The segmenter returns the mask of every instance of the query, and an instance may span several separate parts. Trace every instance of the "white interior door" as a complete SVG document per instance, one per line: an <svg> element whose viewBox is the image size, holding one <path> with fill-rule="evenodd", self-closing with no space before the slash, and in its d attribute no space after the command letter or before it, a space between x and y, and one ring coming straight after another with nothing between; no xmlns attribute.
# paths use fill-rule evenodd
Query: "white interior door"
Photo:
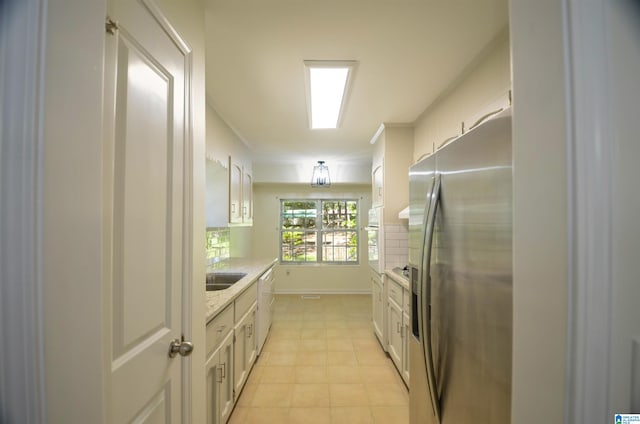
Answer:
<svg viewBox="0 0 640 424"><path fill-rule="evenodd" d="M111 0L108 9L108 17L116 27L108 22L105 49L105 119L104 214L106 302L105 307L110 349L107 372L110 378L107 416L109 422L177 423L182 419L182 359L180 355L170 358L168 354L171 341L182 337L182 304L185 203L184 153L187 137L189 107L188 86L190 69L188 50L177 34L151 1Z"/></svg>

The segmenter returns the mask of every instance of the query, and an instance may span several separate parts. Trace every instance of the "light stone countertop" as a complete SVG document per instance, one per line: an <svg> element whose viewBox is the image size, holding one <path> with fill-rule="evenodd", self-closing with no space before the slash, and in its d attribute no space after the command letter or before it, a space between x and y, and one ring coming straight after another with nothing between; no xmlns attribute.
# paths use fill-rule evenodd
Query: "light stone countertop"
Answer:
<svg viewBox="0 0 640 424"><path fill-rule="evenodd" d="M207 273L214 272L239 272L246 273L247 275L227 289L215 291L206 291L206 320L207 324L211 320L237 297L250 285L258 279L265 271L278 262L277 258L272 259L231 259L227 260L225 266L221 268L207 268Z"/></svg>
<svg viewBox="0 0 640 424"><path fill-rule="evenodd" d="M398 283L404 288L411 291L411 287L410 282L408 277L406 277L399 272L391 269L386 269L385 272L386 275Z"/></svg>

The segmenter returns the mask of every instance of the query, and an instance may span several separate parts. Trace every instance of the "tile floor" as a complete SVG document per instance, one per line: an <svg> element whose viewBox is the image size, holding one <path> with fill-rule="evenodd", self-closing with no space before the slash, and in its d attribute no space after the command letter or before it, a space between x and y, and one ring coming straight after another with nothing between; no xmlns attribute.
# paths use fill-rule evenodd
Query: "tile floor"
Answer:
<svg viewBox="0 0 640 424"><path fill-rule="evenodd" d="M383 352L371 328L371 297L367 295L323 295L316 299L304 299L299 295L277 295L271 332L248 380L229 421L230 424L290 424L343 423L354 424L365 423L408 424L408 392L390 359Z"/></svg>

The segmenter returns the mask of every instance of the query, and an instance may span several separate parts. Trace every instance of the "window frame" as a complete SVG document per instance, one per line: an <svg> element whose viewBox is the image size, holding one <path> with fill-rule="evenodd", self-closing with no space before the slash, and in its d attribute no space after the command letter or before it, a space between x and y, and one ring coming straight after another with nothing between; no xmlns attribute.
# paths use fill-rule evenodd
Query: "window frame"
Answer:
<svg viewBox="0 0 640 424"><path fill-rule="evenodd" d="M356 198L281 198L279 206L279 221L278 225L279 239L278 243L279 249L279 260L281 264L292 265L309 265L313 266L324 265L337 265L356 266L360 265L360 251L361 247L360 224L360 201ZM285 232L294 232L311 233L315 234L315 250L316 254L314 260L305 260L301 261L284 259L284 249L283 240ZM325 211L323 207L325 202L337 202L345 203L346 208L350 202L354 202L356 207L355 218L355 227L351 229L345 228L325 228L323 219ZM297 229L285 228L284 224L285 218L284 207L287 202L315 203L315 225L312 229L304 228ZM345 249L345 257L349 257L349 244L350 234L355 235L355 256L355 260L346 260L342 261L326 260L324 257L324 245L325 235L337 233L345 233L345 244L338 247Z"/></svg>

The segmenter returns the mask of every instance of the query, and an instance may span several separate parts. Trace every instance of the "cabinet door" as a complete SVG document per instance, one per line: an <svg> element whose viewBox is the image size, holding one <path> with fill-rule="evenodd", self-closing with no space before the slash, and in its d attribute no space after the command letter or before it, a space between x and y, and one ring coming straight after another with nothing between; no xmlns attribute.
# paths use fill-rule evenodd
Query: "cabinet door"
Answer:
<svg viewBox="0 0 640 424"><path fill-rule="evenodd" d="M233 339L233 332L230 332L220 347L219 358L219 367L221 371L219 398L218 402L219 406L219 418L218 423L222 424L226 423L233 409L235 399L234 398L234 381L232 377L232 373L234 368Z"/></svg>
<svg viewBox="0 0 640 424"><path fill-rule="evenodd" d="M243 223L251 224L253 219L252 189L252 176L247 172L243 172L242 181L242 219Z"/></svg>
<svg viewBox="0 0 640 424"><path fill-rule="evenodd" d="M247 342L246 346L247 350L246 356L247 360L247 375L249 374L257 357L257 341L255 327L256 329L257 309L257 304L253 306L248 314L248 321L249 329L247 337Z"/></svg>
<svg viewBox="0 0 640 424"><path fill-rule="evenodd" d="M208 358L205 366L206 374L206 394L207 424L215 424L219 422L220 411L219 398L220 398L221 380L222 373L219 367L219 349Z"/></svg>
<svg viewBox="0 0 640 424"><path fill-rule="evenodd" d="M372 170L372 206L383 206L383 165L379 165L379 166Z"/></svg>
<svg viewBox="0 0 640 424"><path fill-rule="evenodd" d="M402 309L391 299L388 300L388 317L389 321L388 342L388 352L399 371L401 369L402 353L402 339L401 335L402 329Z"/></svg>
<svg viewBox="0 0 640 424"><path fill-rule="evenodd" d="M206 392L207 424L218 424L225 423L228 419L234 406L234 398L232 373L233 367L233 334L231 331L221 344L209 358L206 363Z"/></svg>
<svg viewBox="0 0 640 424"><path fill-rule="evenodd" d="M377 277L372 275L371 279L372 285L372 319L374 332L383 346L385 345L383 336L384 334L384 324L383 320L384 312L383 287L382 282Z"/></svg>
<svg viewBox="0 0 640 424"><path fill-rule="evenodd" d="M402 337L402 360L401 375L407 386L409 386L409 336L411 329L411 320L409 315L405 312L403 315L403 323L401 335Z"/></svg>
<svg viewBox="0 0 640 424"><path fill-rule="evenodd" d="M229 176L229 219L230 223L241 223L242 219L241 200L242 202L241 193L242 169L239 165L232 162L230 157Z"/></svg>
<svg viewBox="0 0 640 424"><path fill-rule="evenodd" d="M234 385L236 393L240 393L245 383L252 365L255 361L256 355L256 342L254 329L256 313L256 304L255 302L235 327L234 364Z"/></svg>

